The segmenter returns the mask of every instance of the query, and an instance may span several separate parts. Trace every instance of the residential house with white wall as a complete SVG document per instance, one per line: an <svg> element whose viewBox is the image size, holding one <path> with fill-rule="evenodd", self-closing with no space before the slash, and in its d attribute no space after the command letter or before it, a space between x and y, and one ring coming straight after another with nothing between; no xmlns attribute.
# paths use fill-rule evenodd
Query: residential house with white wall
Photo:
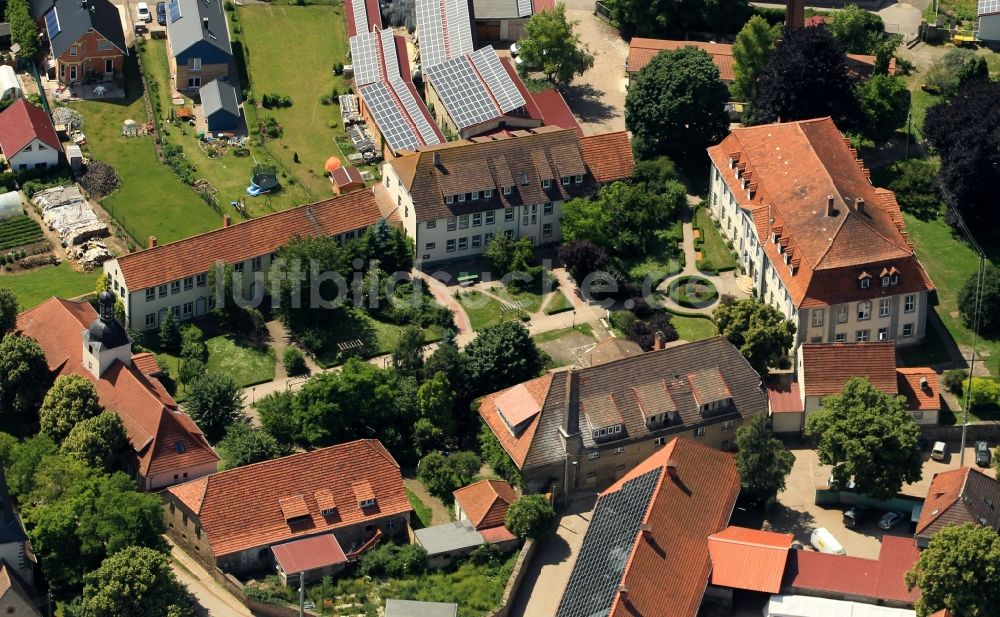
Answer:
<svg viewBox="0 0 1000 617"><path fill-rule="evenodd" d="M753 279L756 295L791 319L797 327L796 343L894 341L901 346L919 343L925 335L929 295L934 286L915 255L893 192L872 186L869 171L829 117L736 129L719 144L708 149L712 163L710 173L710 208L725 238L732 243L744 271Z"/></svg>
<svg viewBox="0 0 1000 617"><path fill-rule="evenodd" d="M29 170L50 168L58 165L61 149L61 145L50 118L44 110L29 103L21 97L0 113L0 148L11 170L16 172Z"/></svg>
<svg viewBox="0 0 1000 617"><path fill-rule="evenodd" d="M597 136L602 141L599 149L588 148L586 141L594 138L580 137L575 129L542 127L528 131L517 131L421 148L415 153L399 156L383 166L383 181L378 194L384 211L391 207L399 216L406 233L415 241L417 266L480 255L491 239L501 233L513 238L529 238L535 246L557 243L561 240L561 207L565 200L591 192L597 184L624 178L631 174L633 160L627 134L623 132Z"/></svg>

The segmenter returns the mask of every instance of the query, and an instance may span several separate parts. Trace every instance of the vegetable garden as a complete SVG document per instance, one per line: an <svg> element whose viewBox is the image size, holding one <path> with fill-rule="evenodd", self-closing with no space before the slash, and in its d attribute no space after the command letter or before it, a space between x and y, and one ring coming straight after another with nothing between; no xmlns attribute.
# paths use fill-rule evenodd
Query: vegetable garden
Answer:
<svg viewBox="0 0 1000 617"><path fill-rule="evenodd" d="M44 239L44 235L42 230L38 223L26 215L21 215L0 222L0 250L22 246L38 242Z"/></svg>

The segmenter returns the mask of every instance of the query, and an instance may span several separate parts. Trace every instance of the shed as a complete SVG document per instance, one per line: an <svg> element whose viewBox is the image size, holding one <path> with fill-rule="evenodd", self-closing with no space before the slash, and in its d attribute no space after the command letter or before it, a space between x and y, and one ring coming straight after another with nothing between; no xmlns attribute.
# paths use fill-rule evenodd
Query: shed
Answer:
<svg viewBox="0 0 1000 617"><path fill-rule="evenodd" d="M457 604L453 603L430 602L394 599L387 599L385 609L385 617L457 617Z"/></svg>
<svg viewBox="0 0 1000 617"><path fill-rule="evenodd" d="M71 144L67 144L65 147L65 152L67 161L71 167L73 169L78 171L83 167L83 156L81 147L79 145Z"/></svg>
<svg viewBox="0 0 1000 617"><path fill-rule="evenodd" d="M342 166L331 171L330 175L333 193L339 195L348 193L365 188L365 181L359 170L355 167L351 166Z"/></svg>
<svg viewBox="0 0 1000 617"><path fill-rule="evenodd" d="M24 212L20 194L16 191L11 191L0 194L0 220L6 220L23 214Z"/></svg>
<svg viewBox="0 0 1000 617"><path fill-rule="evenodd" d="M428 568L439 568L447 566L457 559L465 557L475 548L485 543L483 536L476 530L470 521L464 520L420 529L415 531L416 542L427 551L428 561Z"/></svg>
<svg viewBox="0 0 1000 617"><path fill-rule="evenodd" d="M221 131L230 131L236 129L239 124L240 114L238 101L235 87L227 82L217 79L201 87L199 91L208 128L210 132Z"/></svg>
<svg viewBox="0 0 1000 617"><path fill-rule="evenodd" d="M7 64L0 66L0 100L7 101L22 97L23 95L23 89L19 80L13 68Z"/></svg>
<svg viewBox="0 0 1000 617"><path fill-rule="evenodd" d="M284 583L288 584L290 579L298 580L300 576L304 577L306 582L334 574L342 570L348 560L338 541L333 534L325 534L272 546L271 549L278 567L279 575Z"/></svg>

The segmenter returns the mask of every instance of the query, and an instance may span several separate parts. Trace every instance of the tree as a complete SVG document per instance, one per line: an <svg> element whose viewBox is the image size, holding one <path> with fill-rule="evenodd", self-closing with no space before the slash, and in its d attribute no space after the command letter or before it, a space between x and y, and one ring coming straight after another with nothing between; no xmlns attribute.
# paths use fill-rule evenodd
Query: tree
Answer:
<svg viewBox="0 0 1000 617"><path fill-rule="evenodd" d="M779 120L783 122L828 116L832 116L841 128L852 125L857 117L857 108L843 50L826 27L821 26L785 31L783 40L776 45L758 79L755 95L745 122L752 124L772 123Z"/></svg>
<svg viewBox="0 0 1000 617"><path fill-rule="evenodd" d="M454 490L471 482L478 472L482 463L478 456L471 452L457 452L447 456L437 451L433 451L421 458L417 466L417 477L427 488L429 492L443 499L450 499L451 494Z"/></svg>
<svg viewBox="0 0 1000 617"><path fill-rule="evenodd" d="M56 454L59 448L48 435L41 433L16 444L12 447L4 464L6 479L11 494L16 500L26 494L32 489L35 472L42 461Z"/></svg>
<svg viewBox="0 0 1000 617"><path fill-rule="evenodd" d="M217 445L217 449L222 456L223 462L222 469L230 469L277 458L288 454L287 449L270 434L262 429L253 427L244 422L234 422L227 430L225 436Z"/></svg>
<svg viewBox="0 0 1000 617"><path fill-rule="evenodd" d="M491 266L502 276L514 272L526 272L531 268L530 263L532 259L532 245L530 239L526 238L515 239L501 234L489 241L484 250L484 256Z"/></svg>
<svg viewBox="0 0 1000 617"><path fill-rule="evenodd" d="M481 469L482 465L481 459L474 453L469 451L460 451L452 454L448 458L458 487L465 486L472 482Z"/></svg>
<svg viewBox="0 0 1000 617"><path fill-rule="evenodd" d="M232 378L226 375L215 373L205 373L190 384L188 397L184 407L186 411L199 427L210 442L214 443L222 438L230 424L243 419L243 393Z"/></svg>
<svg viewBox="0 0 1000 617"><path fill-rule="evenodd" d="M299 430L294 409L295 396L291 391L283 390L268 395L256 401L254 406L260 418L262 428L280 443L291 443L299 439Z"/></svg>
<svg viewBox="0 0 1000 617"><path fill-rule="evenodd" d="M15 329L18 310L18 302L14 293L9 289L5 287L0 287L0 336Z"/></svg>
<svg viewBox="0 0 1000 617"><path fill-rule="evenodd" d="M720 305L714 312L713 316L719 333L727 338L741 353L755 370L762 375L767 375L768 367L776 364L792 345L796 329L794 324L788 320L776 309L755 299L744 299L728 305Z"/></svg>
<svg viewBox="0 0 1000 617"><path fill-rule="evenodd" d="M36 421L36 414L50 383L49 371L45 355L38 343L32 339L8 332L0 342L0 418L7 429L15 434L25 434Z"/></svg>
<svg viewBox="0 0 1000 617"><path fill-rule="evenodd" d="M604 249L587 240L572 240L560 246L559 251L559 259L566 265L567 271L579 285L589 274L606 269L610 261L608 254Z"/></svg>
<svg viewBox="0 0 1000 617"><path fill-rule="evenodd" d="M78 617L193 617L195 613L193 600L184 585L178 581L173 571L169 557L157 551L141 547L130 547L104 560L98 569L86 576L82 601L77 613Z"/></svg>
<svg viewBox="0 0 1000 617"><path fill-rule="evenodd" d="M927 617L942 609L947 609L957 617L985 617L995 614L997 606L1000 602L1000 536L990 527L966 523L962 525L948 525L936 533L931 539L928 547L921 552L918 561L904 577L909 590L919 586L920 596L915 605L918 617Z"/></svg>
<svg viewBox="0 0 1000 617"><path fill-rule="evenodd" d="M181 348L182 337L180 327L172 308L168 308L166 315L160 326L159 333L159 341L162 348L169 353L178 353Z"/></svg>
<svg viewBox="0 0 1000 617"><path fill-rule="evenodd" d="M349 255L351 259L360 258L366 269L372 262L378 261L378 268L390 274L402 272L407 274L413 267L413 261L415 252L412 240L402 230L390 226L384 219L380 219L375 226L371 227L356 241L345 246L345 250Z"/></svg>
<svg viewBox="0 0 1000 617"><path fill-rule="evenodd" d="M1000 212L995 206L995 194L990 188L1000 182L1000 151L995 147L1000 141L1000 107L994 103L1000 99L1000 82L973 80L964 85L951 100L937 104L928 110L924 123L924 131L928 140L940 154L941 160L940 178L944 188L946 200L960 212L969 224L991 228L1000 222Z"/></svg>
<svg viewBox="0 0 1000 617"><path fill-rule="evenodd" d="M719 80L719 72L710 55L700 49L689 47L672 52L664 51L656 55L647 66L639 71L626 96L625 111L626 127L633 132L636 151L641 159L658 154L667 154L679 161L693 156L703 157L706 148L722 139L728 131L729 119L725 106L729 98L728 88Z"/></svg>
<svg viewBox="0 0 1000 617"><path fill-rule="evenodd" d="M293 408L299 438L317 446L331 444L359 438L375 436L376 427L392 427L404 420L397 412L392 373L357 358L352 358L337 372L326 372L315 376L306 383L295 398Z"/></svg>
<svg viewBox="0 0 1000 617"><path fill-rule="evenodd" d="M565 3L559 2L554 9L537 12L530 17L524 28L524 35L518 44L523 62L517 66L522 75L533 68L537 68L543 72L549 80L562 85L568 85L576 75L580 75L593 66L594 58L587 46L582 43L574 28L580 22L567 19L565 12Z"/></svg>
<svg viewBox="0 0 1000 617"><path fill-rule="evenodd" d="M854 4L846 5L842 10L834 12L827 22L831 34L840 42L846 53L875 55L885 35L885 28L881 17Z"/></svg>
<svg viewBox="0 0 1000 617"><path fill-rule="evenodd" d="M285 349L283 354L282 361L287 375L292 376L298 376L303 375L309 372L304 355L298 348L290 346Z"/></svg>
<svg viewBox="0 0 1000 617"><path fill-rule="evenodd" d="M32 60L38 57L40 53L38 25L32 21L29 0L8 0L5 15L6 20L10 25L11 41L20 46L19 56Z"/></svg>
<svg viewBox="0 0 1000 617"><path fill-rule="evenodd" d="M737 430L736 441L737 450L736 463L740 475L743 492L763 500L769 499L785 488L785 481L791 471L795 458L784 446L781 441L775 438L767 425L767 416L759 415L750 422Z"/></svg>
<svg viewBox="0 0 1000 617"><path fill-rule="evenodd" d="M754 15L746 23L737 35L732 48L734 80L732 88L733 95L737 100L746 101L753 100L756 90L756 84L774 47L775 42L781 34L781 25L771 26L761 15Z"/></svg>
<svg viewBox="0 0 1000 617"><path fill-rule="evenodd" d="M522 496L509 506L505 520L505 526L513 533L521 538L538 540L550 533L555 516L554 509L544 495L533 494Z"/></svg>
<svg viewBox="0 0 1000 617"><path fill-rule="evenodd" d="M464 351L470 378L475 387L481 390L478 394L504 389L537 376L542 369L542 360L539 351L524 325L513 320L484 328L475 339L467 345Z"/></svg>
<svg viewBox="0 0 1000 617"><path fill-rule="evenodd" d="M896 496L904 483L917 482L921 477L920 430L912 416L906 412L904 397L891 397L878 390L866 378L852 378L845 385L841 394L829 396L822 401L823 410L811 414L806 425L806 434L816 440L819 459L823 464L834 465L833 477L843 487L853 477L857 491L878 500L886 500Z"/></svg>
<svg viewBox="0 0 1000 617"><path fill-rule="evenodd" d="M438 372L426 380L417 391L417 407L421 418L429 420L436 427L443 431L445 436L453 436L455 432L455 394L445 374Z"/></svg>
<svg viewBox="0 0 1000 617"><path fill-rule="evenodd" d="M922 220L932 220L937 217L941 209L941 196L938 181L938 167L936 163L919 158L913 158L907 161L898 161L891 166L892 179L887 187L893 191L902 210L913 215Z"/></svg>
<svg viewBox="0 0 1000 617"><path fill-rule="evenodd" d="M418 375L423 367L423 348L425 343L423 334L419 327L411 325L402 329L399 340L393 350L392 355L393 367L403 375L414 376Z"/></svg>
<svg viewBox="0 0 1000 617"><path fill-rule="evenodd" d="M856 86L855 91L859 106L864 119L864 134L877 143L882 143L890 138L896 131L904 126L909 116L910 102L910 93L902 79L885 75L874 75Z"/></svg>
<svg viewBox="0 0 1000 617"><path fill-rule="evenodd" d="M96 416L82 420L76 424L62 443L61 452L79 459L91 467L111 473L122 468L124 459L132 450L121 419L114 411L106 411Z"/></svg>
<svg viewBox="0 0 1000 617"><path fill-rule="evenodd" d="M414 450L417 456L421 456L439 448L444 445L445 437L444 431L430 420L426 418L418 418L413 425L413 444Z"/></svg>
<svg viewBox="0 0 1000 617"><path fill-rule="evenodd" d="M209 351L204 339L204 335L201 329L193 324L187 324L180 328L180 354L183 359L197 359L203 363L207 363L209 358Z"/></svg>
<svg viewBox="0 0 1000 617"><path fill-rule="evenodd" d="M78 422L98 415L102 412L96 389L91 381L81 375L70 374L58 377L44 398L39 411L41 430L51 436L56 443L61 443Z"/></svg>
<svg viewBox="0 0 1000 617"><path fill-rule="evenodd" d="M979 315L979 325L981 333L988 336L992 336L1000 332L1000 268L991 262L987 262L982 280L981 295L981 305ZM958 295L958 305L960 314L965 325L970 328L974 327L978 273L974 271L965 282Z"/></svg>
<svg viewBox="0 0 1000 617"><path fill-rule="evenodd" d="M973 50L962 48L953 48L932 65L924 77L924 83L930 88L946 98L953 96L964 83L977 76L981 76L980 58Z"/></svg>
<svg viewBox="0 0 1000 617"><path fill-rule="evenodd" d="M618 25L626 39L636 36L663 38L673 38L687 31L735 32L748 18L753 11L747 0L615 0L608 3L613 23Z"/></svg>
<svg viewBox="0 0 1000 617"><path fill-rule="evenodd" d="M206 364L198 358L182 358L179 361L177 377L186 389L202 375L206 374L207 370Z"/></svg>
<svg viewBox="0 0 1000 617"><path fill-rule="evenodd" d="M486 423L482 422L480 428L478 439L483 460L502 478L514 486L523 486L523 481L521 471L503 447L491 429Z"/></svg>

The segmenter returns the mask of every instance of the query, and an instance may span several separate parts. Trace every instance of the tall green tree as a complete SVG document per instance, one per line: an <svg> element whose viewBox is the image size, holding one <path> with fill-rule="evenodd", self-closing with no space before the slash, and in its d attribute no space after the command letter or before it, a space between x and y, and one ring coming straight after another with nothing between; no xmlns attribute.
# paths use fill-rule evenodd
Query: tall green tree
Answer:
<svg viewBox="0 0 1000 617"><path fill-rule="evenodd" d="M268 395L257 400L254 406L260 418L261 424L263 429L281 443L289 444L299 440L299 430L298 419L295 413L295 394L285 389Z"/></svg>
<svg viewBox="0 0 1000 617"><path fill-rule="evenodd" d="M12 333L7 333L0 342L0 420L7 431L19 435L26 434L37 421L37 412L51 381L45 354L35 340Z"/></svg>
<svg viewBox="0 0 1000 617"><path fill-rule="evenodd" d="M905 126L910 110L910 93L904 82L898 78L885 75L875 75L855 86L855 92L863 119L863 133L877 143L882 143L890 138L899 129Z"/></svg>
<svg viewBox="0 0 1000 617"><path fill-rule="evenodd" d="M92 382L84 376L76 374L59 376L44 398L39 413L41 430L53 438L56 443L60 443L66 438L77 423L83 420L97 416L102 411L96 389Z"/></svg>
<svg viewBox="0 0 1000 617"><path fill-rule="evenodd" d="M675 38L689 31L735 32L752 14L752 8L747 0L612 0L607 3L611 11L612 20L620 29L625 38L636 36L660 38Z"/></svg>
<svg viewBox="0 0 1000 617"><path fill-rule="evenodd" d="M159 329L159 343L164 350L170 353L178 353L181 349L182 338L180 326L173 312L172 308L168 308L166 315Z"/></svg>
<svg viewBox="0 0 1000 617"><path fill-rule="evenodd" d="M579 21L569 20L566 16L564 2L559 2L554 9L537 12L530 17L524 29L524 35L518 43L522 62L518 67L522 75L535 68L542 71L550 81L563 85L569 84L575 76L581 75L593 66L594 58L587 46L581 42L579 35L574 30Z"/></svg>
<svg viewBox="0 0 1000 617"><path fill-rule="evenodd" d="M980 291L980 300L979 327L981 333L992 336L1000 332L1000 267L987 261ZM958 296L958 306L961 317L966 326L970 328L974 326L978 281L978 271L970 275L962 286Z"/></svg>
<svg viewBox="0 0 1000 617"><path fill-rule="evenodd" d="M744 101L753 100L756 92L756 83L767 62L774 47L775 42L781 34L781 25L772 26L759 15L753 15L739 32L732 48L734 79L732 89L733 95L737 100Z"/></svg>
<svg viewBox="0 0 1000 617"><path fill-rule="evenodd" d="M769 366L774 365L792 346L796 329L794 324L788 320L776 309L755 299L750 298L738 301L728 305L720 305L714 312L713 316L719 333L727 338L741 353L755 370L762 375L767 375Z"/></svg>
<svg viewBox="0 0 1000 617"><path fill-rule="evenodd" d="M866 378L852 378L845 385L841 394L826 397L822 402L822 410L812 413L806 424L806 434L816 440L819 459L823 464L834 465L833 477L843 487L853 477L857 491L878 500L885 500L895 497L904 484L920 480L922 460L919 444L920 430L912 416L905 409L905 398L892 397L878 390Z"/></svg>
<svg viewBox="0 0 1000 617"><path fill-rule="evenodd" d="M0 287L0 335L6 334L14 329L16 325L16 319L19 311L17 298L11 290L5 287Z"/></svg>
<svg viewBox="0 0 1000 617"><path fill-rule="evenodd" d="M551 533L555 514L554 509L544 495L534 494L522 496L509 506L505 519L505 526L518 537L539 540Z"/></svg>
<svg viewBox="0 0 1000 617"><path fill-rule="evenodd" d="M214 443L221 439L230 425L243 419L243 393L232 378L226 375L217 373L206 373L190 383L188 397L185 403L185 410L196 423L210 442Z"/></svg>
<svg viewBox="0 0 1000 617"><path fill-rule="evenodd" d="M785 448L781 441L775 438L767 425L767 416L759 415L750 422L737 430L736 441L737 450L736 462L744 492L759 499L768 499L784 489L787 476L791 472L795 456Z"/></svg>
<svg viewBox="0 0 1000 617"><path fill-rule="evenodd" d="M918 617L928 617L942 609L948 609L955 617L986 617L996 614L996 609L1000 602L1000 536L991 527L968 524L961 525L948 525L933 536L927 548L921 551L919 560L905 576L908 589L919 588L920 594L915 606Z"/></svg>
<svg viewBox="0 0 1000 617"><path fill-rule="evenodd" d="M417 477L427 488L431 493L443 499L450 499L454 490L469 483L479 470L481 465L480 459L473 452L458 452L446 457L441 452L433 451L421 458L417 466Z"/></svg>
<svg viewBox="0 0 1000 617"><path fill-rule="evenodd" d="M415 376L419 374L423 367L424 362L423 355L424 339L423 334L419 327L411 325L402 329L399 340L393 350L392 355L393 367L403 375Z"/></svg>
<svg viewBox="0 0 1000 617"><path fill-rule="evenodd" d="M828 27L833 36L840 42L846 53L875 55L885 36L885 27L881 17L854 4L849 4L842 9L834 12L827 22Z"/></svg>
<svg viewBox="0 0 1000 617"><path fill-rule="evenodd" d="M61 453L77 458L93 468L110 473L121 470L125 458L132 450L121 419L114 411L105 411L96 416L79 421L62 443Z"/></svg>
<svg viewBox="0 0 1000 617"><path fill-rule="evenodd" d="M526 272L531 268L532 254L532 243L527 237L515 239L501 234L492 239L486 246L483 254L490 265L501 276L514 272Z"/></svg>
<svg viewBox="0 0 1000 617"><path fill-rule="evenodd" d="M328 445L362 437L375 437L379 428L393 427L397 420L394 393L394 384L391 373L357 358L352 358L345 363L339 372L329 372L318 374L306 383L295 398L293 408L300 438L313 445Z"/></svg>
<svg viewBox="0 0 1000 617"><path fill-rule="evenodd" d="M390 226L384 219L380 219L376 224L368 229L355 241L345 246L345 250L351 259L360 258L366 270L374 261L378 261L378 268L390 274L401 272L407 273L412 269L415 250L412 239L407 236L403 230Z"/></svg>
<svg viewBox="0 0 1000 617"><path fill-rule="evenodd" d="M719 80L719 72L710 55L700 49L689 47L675 51L664 51L656 55L647 66L639 71L626 96L625 109L626 126L633 134L633 146L640 158L646 158L665 153L675 160L685 160L692 156L702 157L706 148L722 139L728 131L729 119L725 106L729 98L728 88Z"/></svg>
<svg viewBox="0 0 1000 617"><path fill-rule="evenodd" d="M6 21L10 24L11 42L20 45L19 56L31 60L37 59L40 53L38 25L31 19L30 3L26 0L7 0L5 14Z"/></svg>
<svg viewBox="0 0 1000 617"><path fill-rule="evenodd" d="M438 372L421 384L417 392L417 405L420 417L428 420L443 431L448 436L453 436L455 432L455 393L444 373Z"/></svg>
<svg viewBox="0 0 1000 617"><path fill-rule="evenodd" d="M173 571L169 557L157 551L141 547L129 547L103 561L98 569L86 576L82 600L76 615L80 617L195 617L194 601L183 584L178 581Z"/></svg>
<svg viewBox="0 0 1000 617"><path fill-rule="evenodd" d="M234 422L227 430L225 436L217 445L217 449L222 457L224 469L229 469L278 458L289 453L287 448L280 443L271 434L260 428L255 428L244 422Z"/></svg>
<svg viewBox="0 0 1000 617"><path fill-rule="evenodd" d="M514 486L523 486L523 478L520 470L503 447L491 429L485 422L481 422L478 438L481 454L485 463L489 465L499 476Z"/></svg>
<svg viewBox="0 0 1000 617"><path fill-rule="evenodd" d="M44 433L40 433L12 446L4 462L6 480L12 496L17 499L31 491L34 485L34 475L39 465L44 461L57 453L58 447L50 437Z"/></svg>
<svg viewBox="0 0 1000 617"><path fill-rule="evenodd" d="M480 394L503 389L538 376L542 368L541 356L526 327L519 322L507 321L484 329L464 350L470 377Z"/></svg>

